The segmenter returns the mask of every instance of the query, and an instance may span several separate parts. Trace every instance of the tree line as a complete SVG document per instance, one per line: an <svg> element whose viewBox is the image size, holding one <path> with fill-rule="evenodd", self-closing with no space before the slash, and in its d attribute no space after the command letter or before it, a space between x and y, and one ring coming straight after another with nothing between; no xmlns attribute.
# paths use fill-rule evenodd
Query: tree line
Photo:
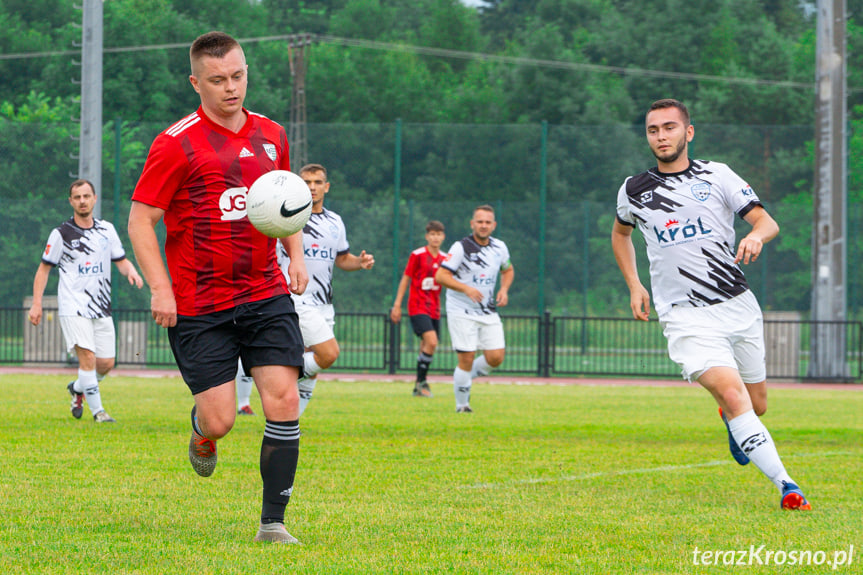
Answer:
<svg viewBox="0 0 863 575"><path fill-rule="evenodd" d="M334 190L341 201L389 203L394 191L393 133L398 122L405 126L400 191L403 202L492 200L530 203L539 201L541 126L548 125L547 198L556 205L609 204L624 177L651 165L641 126L645 107L656 98L675 96L688 104L696 127L693 155L730 163L788 222L773 249L795 274L774 287L798 308L806 301L809 279L810 223L799 217L812 212L816 3L765 0L490 0L479 10L451 0L114 0L104 3L103 201L118 187L120 203L127 202L153 137L170 123L194 110L199 100L189 84L188 44L200 33L220 28L243 40L251 78L246 107L288 124L292 78L286 41L266 38L305 33L314 35L306 78L310 160L336 166ZM67 205L41 209L63 194L76 167L76 137L80 70L73 47L80 42L81 13L70 0L3 0L0 4L0 50L4 89L0 99L0 159L7 176L0 184L0 198L8 200L10 224L0 235L0 248L23 267L14 291L0 286L0 296L15 301L37 265L33 250L68 213ZM863 0L848 1L849 199L855 205L861 198L863 140L858 129L863 111L860 53L863 36L855 21ZM559 206L551 236L563 243L574 231L582 207L572 208L572 218ZM558 295L561 301L602 300L602 288L592 297L575 289ZM563 254L552 262L578 269L574 254ZM599 230L589 249L605 251L604 230ZM538 227L533 223L518 231L534 234Z"/></svg>

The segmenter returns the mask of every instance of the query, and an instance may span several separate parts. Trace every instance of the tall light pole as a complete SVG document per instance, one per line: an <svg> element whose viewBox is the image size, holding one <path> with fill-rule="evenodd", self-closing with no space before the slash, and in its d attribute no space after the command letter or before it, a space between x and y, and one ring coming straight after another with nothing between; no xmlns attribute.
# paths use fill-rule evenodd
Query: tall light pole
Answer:
<svg viewBox="0 0 863 575"><path fill-rule="evenodd" d="M827 379L847 379L849 374L846 358L846 328L844 324L846 313L847 228L846 223L847 184L846 90L846 0L818 0L816 60L816 187L813 200L814 214L812 245L812 289L811 316L815 322L811 329L809 376Z"/></svg>
<svg viewBox="0 0 863 575"><path fill-rule="evenodd" d="M81 97L80 104L81 112L80 125L78 178L88 179L93 183L97 197L97 202L94 208L94 216L101 218L101 198L103 194L101 183L102 161L102 91L103 37L103 0L83 0Z"/></svg>

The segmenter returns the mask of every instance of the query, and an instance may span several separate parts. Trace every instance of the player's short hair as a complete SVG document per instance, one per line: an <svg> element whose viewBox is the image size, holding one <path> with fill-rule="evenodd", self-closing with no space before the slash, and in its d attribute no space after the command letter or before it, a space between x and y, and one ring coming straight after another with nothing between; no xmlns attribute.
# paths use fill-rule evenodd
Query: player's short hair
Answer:
<svg viewBox="0 0 863 575"><path fill-rule="evenodd" d="M669 98L656 100L650 107L647 114L655 110L664 109L673 107L679 110L684 120L685 125L690 125L690 115L686 106L681 102L675 99Z"/></svg>
<svg viewBox="0 0 863 575"><path fill-rule="evenodd" d="M211 57L219 59L223 58L232 50L236 48L242 49L238 41L226 33L218 31L212 31L201 35L195 39L190 48L190 62L193 76L195 72L194 66L197 61L204 57Z"/></svg>
<svg viewBox="0 0 863 575"><path fill-rule="evenodd" d="M322 172L326 181L328 175L327 170L323 165L314 163L310 163L303 166L300 170L298 175L309 172Z"/></svg>
<svg viewBox="0 0 863 575"><path fill-rule="evenodd" d="M476 207L473 212L474 214L478 211L482 210L483 211L487 211L493 214L495 213L495 211L492 205L488 204L483 204Z"/></svg>
<svg viewBox="0 0 863 575"><path fill-rule="evenodd" d="M441 222L436 220L432 220L427 223L426 228L426 233L434 231L437 232L445 232L444 224Z"/></svg>
<svg viewBox="0 0 863 575"><path fill-rule="evenodd" d="M84 185L89 185L95 196L96 193L95 187L91 181L86 179L77 179L70 184L69 190L69 194L70 198L74 189L75 189Z"/></svg>

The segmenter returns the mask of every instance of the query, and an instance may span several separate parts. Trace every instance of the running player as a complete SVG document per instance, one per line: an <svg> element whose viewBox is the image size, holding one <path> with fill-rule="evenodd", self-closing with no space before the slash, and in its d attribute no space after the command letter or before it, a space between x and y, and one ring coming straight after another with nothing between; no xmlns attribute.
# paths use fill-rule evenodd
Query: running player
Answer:
<svg viewBox="0 0 863 575"><path fill-rule="evenodd" d="M810 504L786 472L770 434L759 418L767 408L765 352L761 309L738 264L756 261L765 244L778 234L779 227L760 202L753 189L724 163L688 159L688 144L695 135L686 106L674 99L654 101L646 116L646 139L657 160L657 167L627 179L617 193L617 215L612 234L612 249L630 291L630 306L635 319L647 321L650 313L650 296L639 279L631 234L637 226L645 239L655 308L667 339L670 358L680 365L684 378L697 381L714 396L726 423L732 454L741 466L751 461L780 489L782 509L810 509ZM734 214L752 226L748 234L741 239L735 251Z"/></svg>
<svg viewBox="0 0 863 575"><path fill-rule="evenodd" d="M198 36L190 48L191 84L200 97L200 108L156 137L135 190L129 218L129 236L151 291L151 311L155 322L166 329L180 371L193 396L189 458L195 472L206 477L213 473L217 462L216 442L230 432L236 419L235 378L239 357L256 382L266 419L259 460L263 488L260 521L255 540L279 543L298 543L284 528L284 514L292 491L298 458L300 437L297 380L302 360L302 341L289 292L301 293L308 281L303 261L301 233L279 240L293 257L288 282L276 263L276 241L256 231L246 216L245 203L247 190L260 175L275 169L289 170L288 136L282 126L243 107L247 84L247 66L242 47L233 37L218 31ZM155 231L158 221L163 220L167 233L165 248L166 270Z"/></svg>
<svg viewBox="0 0 863 575"><path fill-rule="evenodd" d="M115 365L115 329L111 315L111 276L110 265L112 261L131 284L141 289L143 280L126 256L120 240L112 223L93 217L96 195L92 182L80 179L72 183L69 190L69 202L73 209L73 216L51 232L34 279L32 304L27 316L33 325L39 325L43 314L42 299L51 269L57 267L60 275L58 289L58 316L68 351L74 349L78 360L78 378L66 386L71 398L71 415L79 420L83 413L83 402L85 398L95 421L99 423L111 423L116 421L103 409L99 384Z"/></svg>
<svg viewBox="0 0 863 575"><path fill-rule="evenodd" d="M508 305L508 291L514 279L514 270L506 243L490 236L496 228L495 214L492 205L481 205L474 210L470 225L472 234L453 244L434 278L442 286L447 288L446 301L447 321L453 349L457 352L458 364L454 371L454 388L456 412L473 413L469 401L473 379L487 374L503 362L505 354L505 340L502 322L496 308ZM500 289L494 295L498 277L500 275ZM484 351L479 356L475 353L479 350Z"/></svg>
<svg viewBox="0 0 863 575"><path fill-rule="evenodd" d="M333 305L333 291L332 284L334 266L346 271L371 270L375 262L373 255L362 251L358 256L350 253L344 223L338 214L324 207L324 199L330 188L326 167L319 164L308 164L300 169L299 174L309 187L313 202L311 216L303 231L303 250L309 277L308 287L302 295L296 298L296 309L306 351L303 358L303 376L299 383L299 412L303 413L312 397L317 380L317 374L333 365L341 352L333 331L335 313ZM287 272L291 259L284 249L278 248L278 259L283 271Z"/></svg>
<svg viewBox="0 0 863 575"><path fill-rule="evenodd" d="M421 339L419 355L417 359L416 378L413 395L420 397L433 396L426 378L439 340L440 326L440 286L434 279L435 275L446 255L439 250L445 238L444 226L440 221L433 220L427 223L425 237L427 245L417 249L411 253L397 290L397 294L390 315L392 323L399 323L402 315L402 301L409 285L408 312L413 331Z"/></svg>

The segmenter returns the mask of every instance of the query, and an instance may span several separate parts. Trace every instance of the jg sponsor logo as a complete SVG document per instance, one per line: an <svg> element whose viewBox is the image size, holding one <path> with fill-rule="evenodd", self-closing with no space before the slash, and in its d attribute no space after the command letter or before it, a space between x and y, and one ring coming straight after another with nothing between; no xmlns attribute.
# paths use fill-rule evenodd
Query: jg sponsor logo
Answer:
<svg viewBox="0 0 863 575"><path fill-rule="evenodd" d="M247 188L243 187L226 189L219 198L219 208L221 212L221 221L232 221L241 219L246 216L246 204Z"/></svg>
<svg viewBox="0 0 863 575"><path fill-rule="evenodd" d="M654 226L654 230L657 240L661 247L666 247L695 239L700 239L711 234L712 230L706 227L700 217L694 222L688 219L686 223L682 224L678 220L674 219L667 221L662 229Z"/></svg>

